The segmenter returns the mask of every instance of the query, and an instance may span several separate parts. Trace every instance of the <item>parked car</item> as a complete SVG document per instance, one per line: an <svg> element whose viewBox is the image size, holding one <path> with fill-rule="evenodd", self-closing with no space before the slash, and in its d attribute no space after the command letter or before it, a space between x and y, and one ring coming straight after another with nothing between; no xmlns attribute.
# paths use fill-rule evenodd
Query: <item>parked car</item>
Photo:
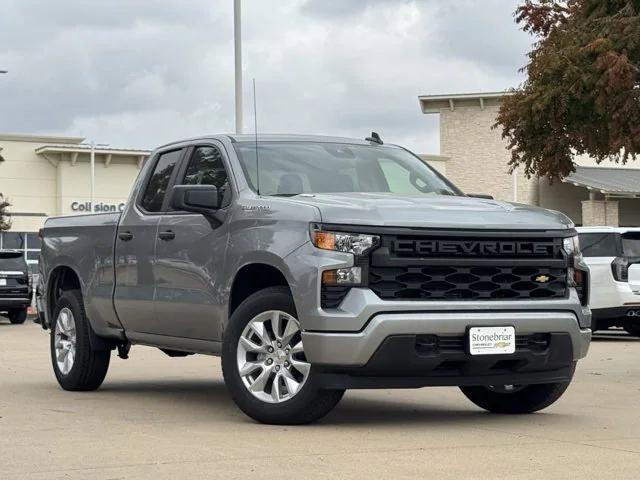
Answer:
<svg viewBox="0 0 640 480"><path fill-rule="evenodd" d="M43 326L50 329L53 372L64 390L93 390L100 386L108 370L111 348L126 358L131 344L152 345L174 357L197 353L221 355L224 380L234 401L246 414L264 423L309 423L329 413L348 388L397 388L457 385L474 404L497 413L530 413L547 407L560 398L572 379L577 361L587 355L591 334L586 284L588 272L580 254L576 230L566 215L539 208L467 196L410 152L398 146L384 145L377 135L364 140L307 136L265 136L217 135L168 144L156 150L139 175L123 212L48 219L44 227L41 257Z"/></svg>
<svg viewBox="0 0 640 480"><path fill-rule="evenodd" d="M578 230L584 258L591 271L590 293L590 305L592 310L594 329L603 330L612 327L624 327L631 335L640 336L640 228L588 227L580 227Z"/></svg>
<svg viewBox="0 0 640 480"><path fill-rule="evenodd" d="M31 276L24 256L24 252L20 250L0 250L0 313L7 316L12 324L20 324L24 323L27 317L28 308L31 302L32 294Z"/></svg>

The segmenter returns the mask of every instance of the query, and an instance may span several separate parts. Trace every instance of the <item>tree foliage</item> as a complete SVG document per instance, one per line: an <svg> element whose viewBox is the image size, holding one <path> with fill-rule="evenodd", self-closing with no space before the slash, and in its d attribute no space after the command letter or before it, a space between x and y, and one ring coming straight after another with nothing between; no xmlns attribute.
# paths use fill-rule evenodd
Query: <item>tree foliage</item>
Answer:
<svg viewBox="0 0 640 480"><path fill-rule="evenodd" d="M575 154L588 154L599 162L608 159L624 163L640 154L640 0L526 0L515 12L516 21L523 26L523 30L535 36L537 40L528 56L530 61L523 69L527 74L527 80L504 99L497 118L496 126L501 129L511 151L510 167L523 166L527 176L535 175L546 176L552 179L565 176L575 170L572 159Z"/></svg>
<svg viewBox="0 0 640 480"><path fill-rule="evenodd" d="M10 214L8 213L8 209L11 205L4 197L0 192L0 231L9 229L11 225L10 218Z"/></svg>

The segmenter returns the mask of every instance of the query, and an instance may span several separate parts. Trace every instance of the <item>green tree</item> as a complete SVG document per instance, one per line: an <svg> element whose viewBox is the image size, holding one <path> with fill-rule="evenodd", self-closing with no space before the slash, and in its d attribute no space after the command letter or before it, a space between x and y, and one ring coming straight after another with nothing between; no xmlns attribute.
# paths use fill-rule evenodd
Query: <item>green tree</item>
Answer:
<svg viewBox="0 0 640 480"><path fill-rule="evenodd" d="M8 209L11 205L4 197L0 192L0 231L9 229L11 225L10 219L10 215Z"/></svg>
<svg viewBox="0 0 640 480"><path fill-rule="evenodd" d="M527 80L504 99L497 118L496 127L501 129L511 151L510 167L523 166L526 175L540 175L553 179L565 176L575 170L572 159L575 154L588 154L600 162L608 158L623 163L635 158L640 151L640 0L526 0L515 12L516 22L523 25L523 30L537 37L524 70L527 74Z"/></svg>

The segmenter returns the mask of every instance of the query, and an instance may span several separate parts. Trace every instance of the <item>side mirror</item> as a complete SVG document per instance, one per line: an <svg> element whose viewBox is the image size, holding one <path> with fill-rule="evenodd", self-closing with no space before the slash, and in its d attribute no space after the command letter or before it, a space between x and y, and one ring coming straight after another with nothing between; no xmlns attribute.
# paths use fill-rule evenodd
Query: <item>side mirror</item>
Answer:
<svg viewBox="0 0 640 480"><path fill-rule="evenodd" d="M493 200L494 198L493 196L488 194L473 193L469 193L465 196L476 198Z"/></svg>
<svg viewBox="0 0 640 480"><path fill-rule="evenodd" d="M220 197L217 187L210 185L177 185L172 188L170 204L173 209L204 214L209 214L220 208Z"/></svg>

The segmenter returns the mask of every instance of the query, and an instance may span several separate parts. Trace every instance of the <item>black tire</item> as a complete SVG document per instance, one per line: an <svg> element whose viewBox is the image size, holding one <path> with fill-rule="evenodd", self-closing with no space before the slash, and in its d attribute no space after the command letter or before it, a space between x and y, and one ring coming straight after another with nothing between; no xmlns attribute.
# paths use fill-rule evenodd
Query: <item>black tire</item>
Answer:
<svg viewBox="0 0 640 480"><path fill-rule="evenodd" d="M242 332L251 319L263 312L276 309L297 317L295 306L290 291L285 287L271 287L250 295L234 312L230 319L223 343L222 366L224 380L231 397L239 408L248 416L262 423L281 425L293 425L310 423L328 414L339 403L345 390L323 390L318 387L317 374L313 366L304 385L294 397L281 403L273 404L262 401L251 394L246 388L238 371L237 358L237 345Z"/></svg>
<svg viewBox="0 0 640 480"><path fill-rule="evenodd" d="M51 327L50 346L52 366L58 382L64 390L73 391L90 391L98 389L103 382L109 367L110 357L110 350L93 350L90 339L91 333L82 298L81 292L77 290L68 290L60 297L56 304ZM57 326L57 319L60 312L65 307L71 310L75 321L76 337L76 355L72 366L68 374L63 374L58 367L56 359L55 346L55 337Z"/></svg>
<svg viewBox="0 0 640 480"><path fill-rule="evenodd" d="M568 387L570 382L562 383L528 385L512 393L504 393L500 391L495 391L487 387L482 386L460 387L465 396L476 405L492 413L507 414L529 414L546 408L553 404L561 397Z"/></svg>
<svg viewBox="0 0 640 480"><path fill-rule="evenodd" d="M18 310L13 310L9 311L8 315L9 319L12 324L22 324L26 321L27 317L27 309L22 309Z"/></svg>
<svg viewBox="0 0 640 480"><path fill-rule="evenodd" d="M640 324L636 323L632 324L630 323L626 323L624 328L629 334L633 336L640 337Z"/></svg>

